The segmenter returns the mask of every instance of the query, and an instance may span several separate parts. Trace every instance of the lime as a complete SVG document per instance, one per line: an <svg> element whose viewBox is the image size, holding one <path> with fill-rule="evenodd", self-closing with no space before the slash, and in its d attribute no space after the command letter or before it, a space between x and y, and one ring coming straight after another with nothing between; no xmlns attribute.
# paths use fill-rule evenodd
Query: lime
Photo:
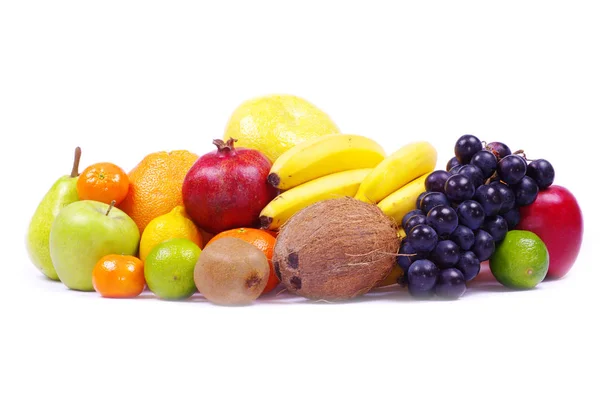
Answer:
<svg viewBox="0 0 600 397"><path fill-rule="evenodd" d="M549 264L549 254L546 245L536 234L529 231L513 230L508 232L505 238L497 247L489 262L490 269L497 281L508 287L519 289L528 289L533 288L543 280L548 272Z"/></svg>
<svg viewBox="0 0 600 397"><path fill-rule="evenodd" d="M197 291L194 280L194 269L199 257L201 250L196 244L187 239L181 238L173 238L158 244L153 248L147 256L144 265L144 273L147 284L150 290L160 298L171 300L184 299L189 297Z"/></svg>

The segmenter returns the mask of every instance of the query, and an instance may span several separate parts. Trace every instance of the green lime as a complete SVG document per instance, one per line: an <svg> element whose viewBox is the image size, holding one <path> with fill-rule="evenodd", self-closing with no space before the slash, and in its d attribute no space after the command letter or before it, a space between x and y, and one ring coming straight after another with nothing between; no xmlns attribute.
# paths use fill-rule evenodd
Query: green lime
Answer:
<svg viewBox="0 0 600 397"><path fill-rule="evenodd" d="M528 289L533 288L543 280L548 272L549 264L549 254L546 245L536 234L529 231L517 230L513 230L508 232L505 238L497 247L489 262L491 272L498 281L505 286L518 289Z"/></svg>
<svg viewBox="0 0 600 397"><path fill-rule="evenodd" d="M144 265L144 272L146 281L150 290L160 298L171 300L184 299L189 297L197 291L194 280L194 269L199 257L201 250L196 244L187 239L181 238L174 238L156 245L147 256Z"/></svg>

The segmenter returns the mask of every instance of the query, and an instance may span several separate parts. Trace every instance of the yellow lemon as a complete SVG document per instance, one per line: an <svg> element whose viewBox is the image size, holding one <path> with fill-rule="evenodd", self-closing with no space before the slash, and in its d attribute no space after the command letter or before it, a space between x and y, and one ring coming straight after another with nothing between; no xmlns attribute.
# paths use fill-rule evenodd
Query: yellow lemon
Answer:
<svg viewBox="0 0 600 397"><path fill-rule="evenodd" d="M273 162L285 151L302 142L321 136L340 132L338 128L328 115L311 103L299 97L291 95L269 95L248 100L242 103L232 114L227 124L224 136L225 140L232 138L237 139L236 147L244 147L258 150L264 154Z"/></svg>
<svg viewBox="0 0 600 397"><path fill-rule="evenodd" d="M194 243L198 246L202 246L202 236L200 231L188 217L183 206L177 206L168 213L154 218L146 227L143 232L140 242L139 256L141 260L145 262L147 256L155 246L165 241L175 238L180 238L187 239Z"/></svg>

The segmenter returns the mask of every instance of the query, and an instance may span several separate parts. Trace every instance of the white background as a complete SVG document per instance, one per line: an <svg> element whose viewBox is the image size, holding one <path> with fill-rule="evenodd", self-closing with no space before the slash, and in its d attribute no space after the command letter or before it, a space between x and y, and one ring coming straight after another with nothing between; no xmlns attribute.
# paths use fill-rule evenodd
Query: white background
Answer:
<svg viewBox="0 0 600 397"><path fill-rule="evenodd" d="M118 1L3 1L0 5L0 146L1 150L0 285L0 395L171 395L301 395L305 396L370 395L598 395L597 256L591 256L597 235L597 147L592 141L600 131L600 11L596 2L459 1L425 2L226 1L205 3L190 1ZM546 157L557 169L556 182L572 190L585 213L586 237L578 260L568 277L525 292L510 292L493 284L476 286L457 302L417 302L398 291L337 305L308 303L284 296L262 300L250 307L224 309L203 301L166 302L155 299L109 300L92 293L77 293L44 279L28 261L24 244L25 230L40 199L58 177L69 172L73 147L83 148L82 167L98 161L113 161L128 170L153 150L188 149L200 155L211 149L211 139L220 137L230 113L245 99L269 93L290 93L306 98L330 114L343 132L363 134L382 142L389 153L414 139L427 139L438 148L440 169L451 155L456 137L468 132L488 141L501 140L535 158Z"/></svg>

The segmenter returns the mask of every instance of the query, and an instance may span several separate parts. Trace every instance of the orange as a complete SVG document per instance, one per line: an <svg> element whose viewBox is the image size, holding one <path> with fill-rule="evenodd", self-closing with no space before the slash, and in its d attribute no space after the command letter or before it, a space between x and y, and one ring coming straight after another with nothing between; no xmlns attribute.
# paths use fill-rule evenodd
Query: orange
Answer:
<svg viewBox="0 0 600 397"><path fill-rule="evenodd" d="M224 231L216 235L207 243L205 247L218 239L225 237L233 237L241 239L252 244L261 250L265 255L267 257L270 269L269 279L262 294L266 294L275 288L279 284L279 280L276 276L272 261L273 251L276 240L274 236L269 231L250 228L238 228L235 229Z"/></svg>
<svg viewBox="0 0 600 397"><path fill-rule="evenodd" d="M112 163L106 162L101 162L89 166L79 175L76 186L78 195L81 200L94 200L109 204L114 200L117 205L123 201L127 194L129 189L129 180L128 176L122 168Z"/></svg>
<svg viewBox="0 0 600 397"><path fill-rule="evenodd" d="M111 254L103 257L97 262L93 270L92 279L94 289L104 297L111 298L124 298L135 297L141 294L145 286L144 267L142 261L135 256Z"/></svg>
<svg viewBox="0 0 600 397"><path fill-rule="evenodd" d="M135 221L141 233L152 219L169 212L178 205L183 206L182 191L183 181L188 171L198 158L196 154L183 150L167 152L163 151L149 154L135 167L128 174L130 185L128 194L119 207Z"/></svg>

